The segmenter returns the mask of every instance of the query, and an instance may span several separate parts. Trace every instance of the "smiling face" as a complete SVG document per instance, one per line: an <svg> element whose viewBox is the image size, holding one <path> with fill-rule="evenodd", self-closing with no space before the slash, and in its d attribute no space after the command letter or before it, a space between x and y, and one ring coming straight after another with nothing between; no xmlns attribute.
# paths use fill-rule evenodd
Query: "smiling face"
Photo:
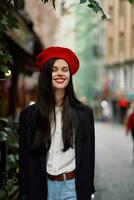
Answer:
<svg viewBox="0 0 134 200"><path fill-rule="evenodd" d="M68 63L64 60L63 59L59 59L57 60L56 60L53 67L52 76L52 82L53 88L57 90L58 89L65 89L67 86L70 80L70 72Z"/></svg>

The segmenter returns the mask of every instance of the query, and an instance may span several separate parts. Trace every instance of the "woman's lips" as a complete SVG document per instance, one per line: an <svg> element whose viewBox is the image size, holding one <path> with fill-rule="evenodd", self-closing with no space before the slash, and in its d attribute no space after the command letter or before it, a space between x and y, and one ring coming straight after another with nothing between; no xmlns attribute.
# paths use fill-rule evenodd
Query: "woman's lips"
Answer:
<svg viewBox="0 0 134 200"><path fill-rule="evenodd" d="M62 83L66 80L61 78L60 79L56 79L54 80L58 83Z"/></svg>

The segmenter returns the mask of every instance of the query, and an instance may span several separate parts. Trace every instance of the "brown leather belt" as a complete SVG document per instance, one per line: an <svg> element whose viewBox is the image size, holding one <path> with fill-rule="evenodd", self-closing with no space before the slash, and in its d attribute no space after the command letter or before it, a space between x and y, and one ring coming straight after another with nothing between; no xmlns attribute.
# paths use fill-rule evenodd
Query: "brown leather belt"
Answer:
<svg viewBox="0 0 134 200"><path fill-rule="evenodd" d="M75 171L73 171L71 172L62 174L54 176L55 175L52 175L48 174L48 178L51 180L56 181L62 181L72 179L76 178L75 177Z"/></svg>

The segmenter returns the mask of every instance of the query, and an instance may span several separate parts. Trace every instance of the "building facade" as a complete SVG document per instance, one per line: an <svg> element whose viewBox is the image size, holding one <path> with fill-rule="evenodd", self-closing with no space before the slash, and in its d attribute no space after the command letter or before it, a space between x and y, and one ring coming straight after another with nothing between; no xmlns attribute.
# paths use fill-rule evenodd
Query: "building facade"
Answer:
<svg viewBox="0 0 134 200"><path fill-rule="evenodd" d="M105 24L105 63L106 75L108 79L108 81L109 97L114 105L116 104L116 110L117 108L120 114L120 121L122 121L124 117L125 116L122 116L122 109L124 110L123 115L125 115L125 111L127 110L128 104L130 101L134 100L134 5L125 0L111 0L109 1L105 0L104 2L104 6L105 10L108 15L108 20ZM127 103L122 104L123 101ZM114 108L115 110L115 105Z"/></svg>

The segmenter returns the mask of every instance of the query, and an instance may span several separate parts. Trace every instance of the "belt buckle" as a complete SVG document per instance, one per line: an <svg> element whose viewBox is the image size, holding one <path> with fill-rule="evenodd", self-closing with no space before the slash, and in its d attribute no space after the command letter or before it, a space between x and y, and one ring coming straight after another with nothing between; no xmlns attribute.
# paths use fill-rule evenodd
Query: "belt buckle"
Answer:
<svg viewBox="0 0 134 200"><path fill-rule="evenodd" d="M66 179L66 175L67 174L63 173L63 178L64 182Z"/></svg>

